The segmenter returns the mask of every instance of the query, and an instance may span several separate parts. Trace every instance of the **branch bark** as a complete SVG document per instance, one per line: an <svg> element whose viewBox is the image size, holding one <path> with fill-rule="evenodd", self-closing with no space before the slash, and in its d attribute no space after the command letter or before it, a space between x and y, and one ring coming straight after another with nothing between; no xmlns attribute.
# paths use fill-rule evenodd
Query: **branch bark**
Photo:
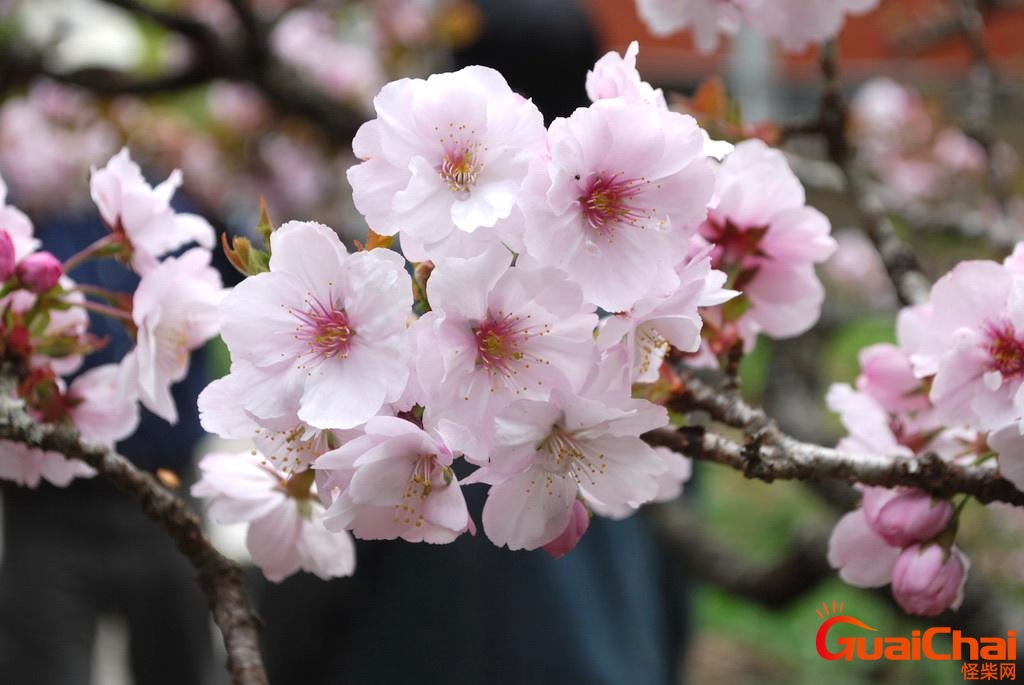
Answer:
<svg viewBox="0 0 1024 685"><path fill-rule="evenodd" d="M692 458L724 464L742 472L748 477L770 482L778 479L816 482L831 479L874 486L915 488L946 498L959 494L971 495L983 503L1002 502L1024 507L1024 494L1008 481L1002 478L993 464L965 465L944 460L931 452L911 458L897 456L853 453L803 442L785 434L763 410L749 405L736 394L723 393L691 377L686 379L684 389L669 405L671 409L681 412L706 411L713 420L742 432L746 441L742 444L699 426L691 426L676 430L660 429L646 434L644 438L649 444L669 447Z"/></svg>
<svg viewBox="0 0 1024 685"><path fill-rule="evenodd" d="M0 85L7 86L26 82L40 76L85 89L102 96L131 95L143 96L192 88L219 79L248 82L260 90L270 103L280 111L301 116L318 128L329 138L340 145L347 145L365 119L362 113L350 106L326 95L310 84L290 66L276 57L269 43L270 25L260 19L245 0L231 0L232 9L239 20L240 35L234 37L222 35L209 26L186 15L157 9L137 0L103 0L181 36L187 40L193 52L190 64L178 70L144 78L123 72L106 69L87 69L69 72L54 71L47 66L45 56L16 51L10 46L0 46Z"/></svg>
<svg viewBox="0 0 1024 685"><path fill-rule="evenodd" d="M161 526L197 571L199 583L209 603L213 617L222 634L228 658L228 669L235 685L266 685L268 681L263 666L259 642L259 622L249 605L242 572L237 565L219 553L204 534L199 517L178 497L122 456L105 447L85 442L71 426L39 424L26 411L14 394L15 381L6 373L0 377L0 438L84 461L140 505L147 516Z"/></svg>

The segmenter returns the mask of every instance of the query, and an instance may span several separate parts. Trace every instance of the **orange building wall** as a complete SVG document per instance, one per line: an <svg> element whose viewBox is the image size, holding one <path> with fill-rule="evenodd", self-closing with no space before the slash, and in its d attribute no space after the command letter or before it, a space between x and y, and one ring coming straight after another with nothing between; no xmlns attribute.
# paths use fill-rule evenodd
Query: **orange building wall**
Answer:
<svg viewBox="0 0 1024 685"><path fill-rule="evenodd" d="M900 47L903 36L921 31L925 26L945 23L953 17L949 0L883 0L879 8L865 16L849 18L839 39L844 73L852 76L898 72L912 72L919 76L942 73L947 74L950 69L966 70L970 60L969 49L962 38L954 36L920 54L908 55ZM640 68L653 82L697 80L710 73L722 72L728 51L727 46L711 56L701 55L694 50L688 34L684 32L667 39L655 38L648 33L637 15L634 0L584 0L605 47L620 50L635 38L641 42ZM987 14L987 44L996 61L1001 79L1013 81L1024 80L1024 9L1002 9ZM816 52L812 48L804 54L782 56L788 76L795 79L812 78L816 73Z"/></svg>

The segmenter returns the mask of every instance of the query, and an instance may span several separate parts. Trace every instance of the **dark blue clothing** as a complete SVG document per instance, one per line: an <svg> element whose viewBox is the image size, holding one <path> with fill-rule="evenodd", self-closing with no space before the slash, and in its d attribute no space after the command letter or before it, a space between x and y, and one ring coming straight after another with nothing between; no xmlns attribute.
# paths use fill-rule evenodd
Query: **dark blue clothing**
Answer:
<svg viewBox="0 0 1024 685"><path fill-rule="evenodd" d="M168 537L146 518L138 506L100 478L76 480L64 489L44 483L34 491L3 482L4 556L0 574L0 681L38 685L89 685L96 618L105 612L121 615L128 630L131 666L135 682L148 685L188 685L209 682L213 668L208 611L193 570ZM168 468L182 475L187 484L194 449L202 434L195 401L207 378L202 353L194 354L187 378L172 389L181 419L174 427L143 408L137 433L118 445L118 450L142 469ZM62 261L108 233L97 214L38 221L35 235ZM139 280L128 268L108 259L84 263L69 275L79 282L131 294ZM83 370L99 364L120 361L134 344L119 321L93 314L90 331L109 340L107 347L87 358Z"/></svg>
<svg viewBox="0 0 1024 685"><path fill-rule="evenodd" d="M257 593L264 626L265 652L271 682L328 685L339 683L372 683L432 685L563 685L667 685L676 683L683 611L671 578L641 516L619 522L596 518L576 549L557 561L542 551L516 552L497 548L482 534L462 537L450 545L411 544L402 541L358 543L356 576L327 583L306 575L294 577L277 586L265 583ZM481 499L483 488L468 488L471 499ZM479 502L473 517L479 521Z"/></svg>

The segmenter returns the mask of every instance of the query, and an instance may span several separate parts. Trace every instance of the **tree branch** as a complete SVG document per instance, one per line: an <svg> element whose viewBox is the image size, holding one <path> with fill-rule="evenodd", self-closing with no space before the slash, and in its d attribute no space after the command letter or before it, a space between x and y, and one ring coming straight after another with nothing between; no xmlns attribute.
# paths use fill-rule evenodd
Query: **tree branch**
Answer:
<svg viewBox="0 0 1024 685"><path fill-rule="evenodd" d="M944 498L959 494L969 494L983 503L999 501L1024 507L1024 494L998 474L997 469L990 465L967 466L946 461L931 452L911 458L895 456L852 453L802 442L784 433L762 409L750 406L737 394L725 394L691 376L684 379L684 388L669 404L669 408L680 413L704 411L715 421L741 431L745 437L744 445L696 426L677 430L663 429L646 434L645 439L651 444L665 446L697 459L717 462L741 471L748 477L770 482L777 479L812 481L831 479L884 487L914 487Z"/></svg>
<svg viewBox="0 0 1024 685"><path fill-rule="evenodd" d="M249 606L241 570L216 550L202 531L200 519L180 498L162 486L149 474L138 470L129 460L104 447L84 442L72 427L36 423L13 393L17 383L5 372L0 378L0 438L84 461L138 503L148 517L162 527L198 572L198 581L209 603L213 617L221 631L228 657L228 669L235 685L266 685L268 681L264 671L259 642L259 622Z"/></svg>
<svg viewBox="0 0 1024 685"><path fill-rule="evenodd" d="M966 466L946 461L931 452L911 458L883 455L852 453L802 442L786 435L779 444L767 444L754 437L741 444L698 426L677 429L658 429L642 436L651 445L668 447L691 458L723 464L743 472L746 477L769 482L780 480L820 481L830 479L873 486L915 488L945 499L957 494L971 495L983 503L1002 502L1024 507L1024 494L1000 476L993 465Z"/></svg>
<svg viewBox="0 0 1024 685"><path fill-rule="evenodd" d="M360 112L314 88L291 67L276 57L269 43L270 27L257 16L245 0L230 0L242 33L237 40L222 36L205 24L190 17L157 9L137 0L103 0L109 4L125 9L187 39L194 52L191 64L182 70L145 78L112 70L90 69L68 72L57 72L47 67L42 55L18 55L10 47L0 52L0 84L6 85L26 82L37 76L43 76L105 96L128 94L143 96L195 87L217 79L250 82L279 110L303 117L338 144L348 144L365 118Z"/></svg>

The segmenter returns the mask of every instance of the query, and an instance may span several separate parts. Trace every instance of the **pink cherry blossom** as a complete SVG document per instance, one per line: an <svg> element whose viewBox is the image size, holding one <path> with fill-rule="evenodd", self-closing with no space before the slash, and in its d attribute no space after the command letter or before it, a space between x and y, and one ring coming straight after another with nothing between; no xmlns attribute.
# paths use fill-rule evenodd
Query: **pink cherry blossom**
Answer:
<svg viewBox="0 0 1024 685"><path fill-rule="evenodd" d="M8 189L4 179L0 176L0 229L7 233L13 244L15 260L19 260L37 250L40 244L38 240L34 238L34 228L29 218L18 208L6 204Z"/></svg>
<svg viewBox="0 0 1024 685"><path fill-rule="evenodd" d="M36 215L77 214L85 211L89 203L89 195L81 180L89 171L90 165L103 162L118 150L120 134L108 119L104 117L96 99L81 89L62 85L47 79L35 79L24 94L7 97L0 108L0 165L22 207ZM0 228L6 227L5 212L0 208Z"/></svg>
<svg viewBox="0 0 1024 685"><path fill-rule="evenodd" d="M998 454L998 466L1000 475L1010 481L1020 490L1024 493L1024 435L1022 435L1017 421L990 433L987 440L988 446Z"/></svg>
<svg viewBox="0 0 1024 685"><path fill-rule="evenodd" d="M349 254L335 232L324 225L306 222L289 222L272 233L270 271L246 279L226 297L221 308L223 338L236 362L247 362L237 370L244 408L264 420L294 415L314 428L354 428L402 396L409 376L406 322L412 306L412 288L402 257L385 248Z"/></svg>
<svg viewBox="0 0 1024 685"><path fill-rule="evenodd" d="M750 9L749 21L756 27L779 40L784 49L791 51L801 51L813 44L820 43L837 35L846 19L846 15L857 15L866 13L877 7L879 0L764 0Z"/></svg>
<svg viewBox="0 0 1024 685"><path fill-rule="evenodd" d="M412 542L449 543L472 526L458 479L451 469L453 455L446 445L411 422L395 417L376 417L367 422L363 435L320 457L313 466L325 477L320 480L323 492L332 499L324 524L331 530L351 529L356 537L366 539L403 539ZM336 495L326 489L333 486L340 489Z"/></svg>
<svg viewBox="0 0 1024 685"><path fill-rule="evenodd" d="M831 566L839 570L839 576L845 582L856 587L881 587L892 581L893 568L900 553L900 549L887 544L868 523L864 508L847 513L842 517L833 530L829 543L828 559Z"/></svg>
<svg viewBox="0 0 1024 685"><path fill-rule="evenodd" d="M35 449L21 443L0 440L0 479L12 481L20 485L35 488L44 480L59 487L65 487L75 478L87 478L95 475L95 471L85 463L76 459L68 459L59 453Z"/></svg>
<svg viewBox="0 0 1024 685"><path fill-rule="evenodd" d="M762 0L637 0L637 7L641 18L652 33L658 36L666 36L688 28L692 30L695 44L698 50L703 53L713 52L718 46L721 35L735 35L739 30L744 13L758 4Z"/></svg>
<svg viewBox="0 0 1024 685"><path fill-rule="evenodd" d="M667 110L668 108L662 89L655 89L641 78L636 66L636 61L639 50L638 41L632 41L623 55L613 51L607 53L596 62L593 69L586 74L586 91L592 103L604 99L621 97L628 100L636 101Z"/></svg>
<svg viewBox="0 0 1024 685"><path fill-rule="evenodd" d="M600 328L599 344L606 348L613 344L624 344L632 361L632 378L633 382L648 383L657 380L663 359L671 347L684 352L695 352L700 347L702 322L698 308L720 305L739 293L722 288L726 278L725 274L710 267L710 257L700 255L681 264L677 272L680 284L676 290L660 297L651 296L640 299L629 311L614 315L603 320Z"/></svg>
<svg viewBox="0 0 1024 685"><path fill-rule="evenodd" d="M543 549L556 559L560 558L572 551L589 528L590 514L585 505L578 499L573 502L571 519L560 535L550 542L543 545Z"/></svg>
<svg viewBox="0 0 1024 685"><path fill-rule="evenodd" d="M901 413L923 409L929 407L929 401L920 380L915 377L910 359L906 351L895 345L882 343L863 348L858 355L861 371L856 383L859 390L873 398L882 408L891 413Z"/></svg>
<svg viewBox="0 0 1024 685"><path fill-rule="evenodd" d="M154 413L172 423L177 422L177 410L169 388L184 378L188 371L191 351L201 346L217 334L219 327L218 307L224 293L219 273L210 264L211 252L202 248L194 248L178 257L165 259L144 274L133 296L132 319L138 330L136 347L123 359L128 384L136 389L140 401Z"/></svg>
<svg viewBox="0 0 1024 685"><path fill-rule="evenodd" d="M704 219L714 180L714 170L704 154L704 135L691 117L619 98L598 101L552 123L549 133L551 156L546 171L531 178L531 193L524 242L528 254L540 264L560 267L581 286L586 300L609 311L626 311L648 293L669 291L679 285L675 267L683 260L693 225Z"/></svg>
<svg viewBox="0 0 1024 685"><path fill-rule="evenodd" d="M226 439L252 440L256 448L277 472L287 475L305 470L321 455L359 435L358 431L323 430L317 429L302 421L294 414L264 419L246 410L243 403L246 381L254 373L250 364L237 360L232 366L232 372L208 385L199 396L198 403L201 424L205 430Z"/></svg>
<svg viewBox="0 0 1024 685"><path fill-rule="evenodd" d="M312 573L323 579L351 575L355 569L355 547L347 532L332 533L323 526L323 509L312 490L297 495L288 490L288 479L268 466L262 456L253 451L240 453L214 453L206 455L198 464L203 477L191 488L192 495L209 499L209 515L220 524L248 523L247 546L253 561L271 581L278 582L300 570Z"/></svg>
<svg viewBox="0 0 1024 685"><path fill-rule="evenodd" d="M753 324L748 330L761 330L772 337L781 338L795 336L809 329L818 320L825 290L816 276L814 265L828 259L836 248L828 219L816 209L806 206L803 188L780 151L771 149L761 141L755 139L741 142L720 166L716 186L716 199L706 221L700 227L700 235L713 245L712 263L715 268L738 274L731 286L743 292L751 306L743 316Z"/></svg>
<svg viewBox="0 0 1024 685"><path fill-rule="evenodd" d="M215 240L214 229L205 219L195 214L177 213L170 206L171 198L181 184L181 173L176 170L162 183L154 188L145 179L138 165L131 160L128 149L124 148L101 169L93 168L90 186L92 197L105 223L116 236L123 236L132 249L132 267L141 274L155 267L158 258L194 241L205 248L212 248Z"/></svg>
<svg viewBox="0 0 1024 685"><path fill-rule="evenodd" d="M935 616L950 608L958 609L963 600L965 583L970 566L970 560L955 546L948 550L937 544L925 544L908 547L902 551L893 568L892 589L897 603L910 615Z"/></svg>
<svg viewBox="0 0 1024 685"><path fill-rule="evenodd" d="M658 486L657 492L649 503L669 502L679 498L683 491L684 485L690 478L692 474L692 460L668 448L659 446L653 448L655 453L665 463L665 470L657 476ZM618 520L631 516L644 502L637 501L624 503L616 505L607 505L590 500L590 508L595 514L605 517Z"/></svg>
<svg viewBox="0 0 1024 685"><path fill-rule="evenodd" d="M929 396L940 419L956 424L967 425L983 429L998 429L1024 415L1024 394L1021 389L1024 378L1024 280L998 263L986 261L964 261L934 284L927 307L920 313L927 331L909 348L916 375L922 378L933 376Z"/></svg>
<svg viewBox="0 0 1024 685"><path fill-rule="evenodd" d="M666 410L643 400L625 400L615 407L578 395L554 391L549 402L519 400L498 416L496 444L489 464L473 475L476 480L492 483L483 512L484 530L494 544L514 549L535 549L553 541L569 526L577 496L597 506L618 507L625 504L638 505L651 500L659 491L659 477L667 468L664 460L638 436L668 423Z"/></svg>
<svg viewBox="0 0 1024 685"><path fill-rule="evenodd" d="M545 399L556 387L574 391L582 387L595 362L594 332L598 321L592 307L585 306L580 288L567 280L563 273L550 267L511 266L512 257L502 246L495 246L476 258L441 260L430 277L426 291L433 310L415 322L417 378L426 408L424 424L439 432L453 449L465 453L471 461L486 462L493 415L517 398Z"/></svg>
<svg viewBox="0 0 1024 685"><path fill-rule="evenodd" d="M125 367L117 364L105 364L91 369L83 373L72 382L68 394L75 403L70 412L70 416L84 439L110 446L134 433L139 421L139 416L137 395L125 377Z"/></svg>
<svg viewBox="0 0 1024 685"><path fill-rule="evenodd" d="M341 101L353 102L365 107L385 80L384 68L372 47L352 38L342 40L336 18L322 9L310 7L285 12L271 34L271 43L276 53L324 91Z"/></svg>
<svg viewBox="0 0 1024 685"><path fill-rule="evenodd" d="M356 206L376 232L389 236L401 231L405 253L412 261L423 261L453 254L468 256L458 243L479 229L484 236L475 246L484 248L487 239L504 240L503 226L514 212L532 161L545 150L543 117L534 105L512 91L498 71L474 65L454 73L436 74L426 79L403 79L386 85L373 101L378 117L362 125L353 142L353 151L363 162L347 170Z"/></svg>
<svg viewBox="0 0 1024 685"><path fill-rule="evenodd" d="M841 421L849 433L836 445L839 449L858 453L910 458L916 454L933 452L949 461L973 454L978 437L976 432L957 424L946 426L932 408L890 413L870 394L856 391L846 384L833 384L826 397L829 408L838 413Z"/></svg>
<svg viewBox="0 0 1024 685"><path fill-rule="evenodd" d="M875 308L891 308L896 302L893 286L875 246L861 230L845 229L833 233L837 246L835 253L823 266L829 280L846 291L850 291L862 297Z"/></svg>

